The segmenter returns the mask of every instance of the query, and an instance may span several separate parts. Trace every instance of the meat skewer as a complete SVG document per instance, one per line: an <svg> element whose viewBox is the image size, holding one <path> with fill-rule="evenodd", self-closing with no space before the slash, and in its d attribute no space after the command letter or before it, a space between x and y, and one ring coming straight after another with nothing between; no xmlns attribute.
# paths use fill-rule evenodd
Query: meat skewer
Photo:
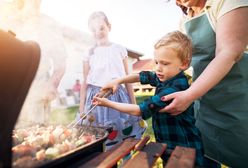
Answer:
<svg viewBox="0 0 248 168"><path fill-rule="evenodd" d="M53 125L49 126L43 126L37 125L24 129L17 129L13 131L13 137L20 139L17 145L12 146L13 159L12 162L12 166L16 168L23 167L34 167L38 164L44 163L50 160L56 159L58 158L67 152L80 148L84 145L95 142L100 137L102 137L104 132L100 131L100 130L96 132L96 129L88 129L88 127L81 126L77 128L68 128L65 126L60 125L54 126Z"/></svg>
<svg viewBox="0 0 248 168"><path fill-rule="evenodd" d="M80 122L85 118L86 118L88 114L92 112L97 105L97 104L93 106L89 111L84 114L85 115L80 116L80 119L76 120L78 121L74 120L66 127L71 127L73 128ZM101 97L105 98L109 96L113 93L113 90L111 89L106 90L108 91L103 91L98 94L98 97L103 98Z"/></svg>

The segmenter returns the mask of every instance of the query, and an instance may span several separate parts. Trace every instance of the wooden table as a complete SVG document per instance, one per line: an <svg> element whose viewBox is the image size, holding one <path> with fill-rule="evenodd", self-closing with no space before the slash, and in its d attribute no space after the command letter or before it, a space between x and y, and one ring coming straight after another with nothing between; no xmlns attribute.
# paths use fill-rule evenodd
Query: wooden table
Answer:
<svg viewBox="0 0 248 168"><path fill-rule="evenodd" d="M162 143L150 142L150 136L146 136L140 140L132 138L128 138L121 143L115 146L107 152L101 153L95 157L79 167L82 168L109 168L116 167L118 161L127 155L132 151L132 157L128 160L123 163L123 168L138 168L140 167L145 168L149 168L153 167L157 160L162 154L166 149L167 145ZM177 146L171 155L167 163L166 162L165 168L193 168L195 161L195 149Z"/></svg>

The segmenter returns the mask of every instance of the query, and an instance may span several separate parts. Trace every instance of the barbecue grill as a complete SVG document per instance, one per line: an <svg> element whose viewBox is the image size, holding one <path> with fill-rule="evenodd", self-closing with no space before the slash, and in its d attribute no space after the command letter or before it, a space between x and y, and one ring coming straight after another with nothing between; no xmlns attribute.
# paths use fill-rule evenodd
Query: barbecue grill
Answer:
<svg viewBox="0 0 248 168"><path fill-rule="evenodd" d="M12 137L12 131L14 127L23 103L36 72L38 67L40 56L40 50L38 45L34 42L22 42L16 39L12 34L2 31L0 31L0 89L0 124L1 122L0 130L1 134L0 139L0 167L11 167L11 159Z"/></svg>
<svg viewBox="0 0 248 168"><path fill-rule="evenodd" d="M30 41L24 42L15 38L13 34L6 32L0 30L0 102L0 133L1 131L0 140L0 168L5 167L12 167L12 132L29 89L38 68L40 57L40 50L39 45L35 42ZM76 167L92 158L97 154L104 151L103 143L107 139L109 128L92 127L80 126L76 126L80 129L85 129L93 134L98 133L96 136L96 141L87 144L65 153L54 159L45 162L37 166L41 168L54 167Z"/></svg>

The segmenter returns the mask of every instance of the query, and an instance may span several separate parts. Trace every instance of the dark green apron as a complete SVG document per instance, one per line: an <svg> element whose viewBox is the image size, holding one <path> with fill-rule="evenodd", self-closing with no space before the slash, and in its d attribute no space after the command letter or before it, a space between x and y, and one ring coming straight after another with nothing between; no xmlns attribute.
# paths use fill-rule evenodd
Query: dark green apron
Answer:
<svg viewBox="0 0 248 168"><path fill-rule="evenodd" d="M221 82L202 97L196 101L195 106L196 119L197 119L196 125L201 130L204 145L205 153L209 156L225 164L235 168L240 167L248 167L248 91L248 54L244 54L243 58L237 63L233 67L226 77ZM194 48L192 61L193 71L193 81L199 76L209 63L215 57L216 41L216 35L211 26L206 13L202 14L187 21L185 24L186 33L192 38Z"/></svg>

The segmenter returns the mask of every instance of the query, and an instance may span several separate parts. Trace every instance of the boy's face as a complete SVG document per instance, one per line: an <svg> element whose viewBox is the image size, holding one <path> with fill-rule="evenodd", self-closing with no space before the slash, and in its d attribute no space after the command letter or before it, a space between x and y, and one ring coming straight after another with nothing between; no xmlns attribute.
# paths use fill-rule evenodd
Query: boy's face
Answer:
<svg viewBox="0 0 248 168"><path fill-rule="evenodd" d="M163 47L159 47L161 48L155 49L154 54L155 68L156 74L160 81L163 82L173 77L179 73L181 71L186 69L187 67L188 66L182 63L182 62L177 55L177 53L173 50L169 48Z"/></svg>

